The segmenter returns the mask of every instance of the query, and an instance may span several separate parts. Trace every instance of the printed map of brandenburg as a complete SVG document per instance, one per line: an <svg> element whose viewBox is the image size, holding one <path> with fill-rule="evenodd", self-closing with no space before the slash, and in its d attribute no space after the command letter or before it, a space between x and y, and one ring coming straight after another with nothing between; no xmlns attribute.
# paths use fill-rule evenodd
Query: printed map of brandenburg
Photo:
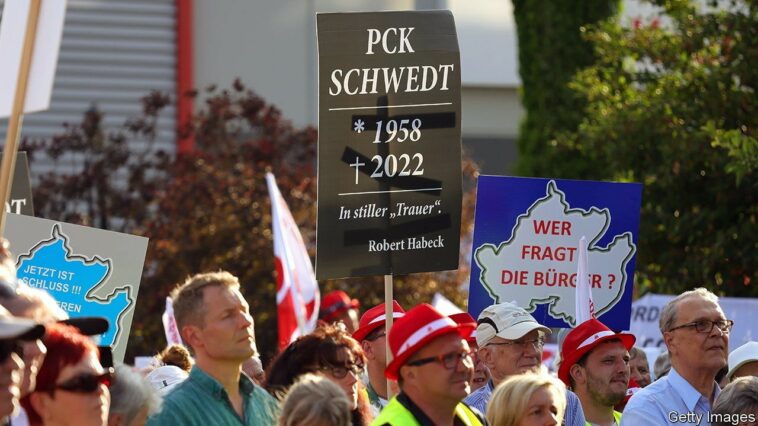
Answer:
<svg viewBox="0 0 758 426"><path fill-rule="evenodd" d="M50 239L40 242L27 253L18 257L18 280L32 287L45 290L51 294L61 308L71 317L75 317L92 315L105 317L109 320L110 328L102 337L100 344L111 346L117 339L120 328L119 320L133 301L128 287L118 288L104 298L96 296L97 291L106 283L111 271L112 263L110 259L102 259L95 255L90 259L72 253L67 236L61 232L59 226L55 225Z"/></svg>
<svg viewBox="0 0 758 426"><path fill-rule="evenodd" d="M550 181L546 188L546 196L534 202L518 219L512 230L506 229L511 234L509 239L496 246L492 244L484 244L475 249L475 260L481 270L480 281L496 303L512 301L531 312L540 304L549 304L548 312L552 317L564 320L575 327L575 291L579 240L584 235L588 242L588 280L597 316L609 310L620 300L631 277L627 277L626 266L637 251L630 232L614 236L612 242L603 248L597 245L608 229L612 219L608 209L592 208L588 210L572 209L566 199L565 193L558 189L555 181Z"/></svg>

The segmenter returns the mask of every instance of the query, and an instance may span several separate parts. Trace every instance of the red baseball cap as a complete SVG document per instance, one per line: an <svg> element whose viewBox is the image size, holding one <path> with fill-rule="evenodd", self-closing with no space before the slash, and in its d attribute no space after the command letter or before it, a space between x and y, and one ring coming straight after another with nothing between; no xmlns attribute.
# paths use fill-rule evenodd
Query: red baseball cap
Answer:
<svg viewBox="0 0 758 426"><path fill-rule="evenodd" d="M623 411L623 409L628 402L635 393L642 389L639 385L634 378L630 378L628 383L628 387L624 399L613 407L617 411Z"/></svg>
<svg viewBox="0 0 758 426"><path fill-rule="evenodd" d="M570 368L587 353L601 343L609 340L620 339L627 350L633 346L636 340L634 335L627 333L615 333L597 319L593 318L580 324L567 334L561 350L561 363L558 373L558 377L568 386L570 386L569 373Z"/></svg>
<svg viewBox="0 0 758 426"><path fill-rule="evenodd" d="M331 292L322 298L319 315L319 319L328 322L335 320L339 314L350 309L357 309L360 305L358 300L350 298L344 291L338 290Z"/></svg>
<svg viewBox="0 0 758 426"><path fill-rule="evenodd" d="M428 304L421 304L406 312L404 316L395 322L389 334L389 343L393 356L393 361L386 367L385 376L393 381L398 379L400 369L412 355L436 337L450 333L458 333L462 339L468 339L475 327L475 323L458 324L450 318L442 314Z"/></svg>
<svg viewBox="0 0 758 426"><path fill-rule="evenodd" d="M359 323L359 328L354 332L352 336L356 341L360 342L366 338L366 336L378 328L386 324L385 304L380 304L366 311L361 317ZM393 310L393 314L392 316L395 320L404 316L405 311L396 300L392 300Z"/></svg>
<svg viewBox="0 0 758 426"><path fill-rule="evenodd" d="M458 324L466 324L470 323L475 329L477 326L476 320L469 313L465 312L460 312L462 313L453 314L449 316L452 319ZM467 339L470 346L478 347L476 340L476 328Z"/></svg>

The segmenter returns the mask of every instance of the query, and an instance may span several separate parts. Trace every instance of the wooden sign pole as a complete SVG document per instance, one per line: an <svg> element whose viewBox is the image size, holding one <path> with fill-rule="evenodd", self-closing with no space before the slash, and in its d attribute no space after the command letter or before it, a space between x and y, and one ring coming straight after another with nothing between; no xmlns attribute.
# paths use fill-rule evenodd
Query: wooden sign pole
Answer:
<svg viewBox="0 0 758 426"><path fill-rule="evenodd" d="M0 236L4 235L7 211L5 206L9 198L15 166L16 155L20 136L20 131L23 118L23 110L25 102L32 56L34 50L41 0L31 0L30 7L24 39L21 61L19 69L18 78L11 115L9 119L2 161L0 168L0 200L2 200L2 212L0 212Z"/></svg>
<svg viewBox="0 0 758 426"><path fill-rule="evenodd" d="M384 275L385 291L385 336L386 346L386 365L389 365L392 359L392 355L389 343L389 333L393 323L393 275ZM390 400L393 396L391 385L391 382L388 378L387 383L387 400Z"/></svg>

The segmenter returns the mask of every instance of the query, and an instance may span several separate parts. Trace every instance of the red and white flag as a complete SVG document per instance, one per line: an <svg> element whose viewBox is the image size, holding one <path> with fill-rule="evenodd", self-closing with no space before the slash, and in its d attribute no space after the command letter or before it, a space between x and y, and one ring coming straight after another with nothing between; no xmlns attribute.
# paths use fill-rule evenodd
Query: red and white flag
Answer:
<svg viewBox="0 0 758 426"><path fill-rule="evenodd" d="M575 309L575 322L574 327L590 319L595 317L595 310L590 287L588 274L587 247L586 237L582 236L579 243L579 248L576 284Z"/></svg>
<svg viewBox="0 0 758 426"><path fill-rule="evenodd" d="M183 345L182 341L174 315L172 300L170 297L166 297L166 307L162 316L162 320L165 334L168 345L175 344Z"/></svg>
<svg viewBox="0 0 758 426"><path fill-rule="evenodd" d="M320 297L318 285L308 253L299 230L276 184L275 178L272 173L267 173L266 178L272 206L272 221L275 261L277 273L277 294L279 345L280 351L298 337L314 330L316 325L319 309Z"/></svg>

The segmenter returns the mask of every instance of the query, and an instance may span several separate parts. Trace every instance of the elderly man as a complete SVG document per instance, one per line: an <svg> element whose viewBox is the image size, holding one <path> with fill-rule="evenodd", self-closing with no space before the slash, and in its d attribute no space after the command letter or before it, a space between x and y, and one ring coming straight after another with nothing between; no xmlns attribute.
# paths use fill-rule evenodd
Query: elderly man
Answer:
<svg viewBox="0 0 758 426"><path fill-rule="evenodd" d="M460 324L438 312L429 304L422 304L410 310L394 324L389 334L389 343L394 358L385 371L387 378L398 381L401 392L391 400L371 425L434 425L449 426L461 424L472 426L487 424L482 415L460 401L470 392L470 382L473 372L473 360L466 339L475 328L475 323Z"/></svg>
<svg viewBox="0 0 758 426"><path fill-rule="evenodd" d="M487 384L490 379L490 375L489 371L478 354L478 345L476 339L476 332L474 331L467 341L474 354L474 373L471 384L471 391L474 392ZM464 312L450 315L450 318L459 323L475 323L476 321L469 313Z"/></svg>
<svg viewBox="0 0 758 426"><path fill-rule="evenodd" d="M114 382L109 388L111 397L108 422L108 426L144 426L149 416L155 414L160 410L161 398L158 393L144 377L134 371L128 366L118 363L115 368L116 373Z"/></svg>
<svg viewBox="0 0 758 426"><path fill-rule="evenodd" d="M630 359L629 361L630 375L640 387L643 388L647 386L652 382L650 374L650 370L647 355L643 349L635 346L629 350Z"/></svg>
<svg viewBox="0 0 758 426"><path fill-rule="evenodd" d="M171 391L164 401L163 410L148 420L149 425L189 425L204 426L217 424L274 425L277 413L276 402L269 394L241 372L241 365L254 354L255 341L253 323L248 304L240 293L238 279L227 272L196 274L172 292L176 320L183 340L194 350L196 363L188 378Z"/></svg>
<svg viewBox="0 0 758 426"><path fill-rule="evenodd" d="M625 408L621 425L660 424L709 424L708 416L713 402L721 391L715 380L716 375L727 363L729 336L733 321L726 319L723 311L719 305L717 296L702 287L683 293L672 300L663 308L659 322L659 326L670 356L671 368L668 374L635 394Z"/></svg>
<svg viewBox="0 0 758 426"><path fill-rule="evenodd" d="M384 372L386 365L386 319L385 304L380 304L366 311L361 317L358 328L351 336L360 343L366 356L367 383L366 387L370 403L378 414L387 404L388 395L387 382ZM403 317L406 311L393 299L393 321Z"/></svg>
<svg viewBox="0 0 758 426"><path fill-rule="evenodd" d="M632 348L636 339L633 335L625 333L615 333L595 318L582 323L569 332L561 349L561 363L558 373L559 378L575 392L581 402L586 422L595 425L618 425L621 420L621 413L614 410L614 406L623 401L626 395L630 377L629 362L630 356L628 350Z"/></svg>
<svg viewBox="0 0 758 426"><path fill-rule="evenodd" d="M265 370L263 366L262 362L260 358L260 354L256 353L252 357L248 359L243 363L242 368L243 372L249 376L254 382L260 386L265 382Z"/></svg>
<svg viewBox="0 0 758 426"><path fill-rule="evenodd" d="M476 338L479 348L478 355L489 370L491 378L487 384L469 395L464 402L485 413L488 403L496 386L511 376L537 370L541 367L544 339L544 333L550 333L550 329L541 325L525 310L510 303L500 303L488 307L481 312L477 321ZM584 426L585 421L581 406L576 395L569 391L567 395L567 404L563 422L569 426Z"/></svg>

